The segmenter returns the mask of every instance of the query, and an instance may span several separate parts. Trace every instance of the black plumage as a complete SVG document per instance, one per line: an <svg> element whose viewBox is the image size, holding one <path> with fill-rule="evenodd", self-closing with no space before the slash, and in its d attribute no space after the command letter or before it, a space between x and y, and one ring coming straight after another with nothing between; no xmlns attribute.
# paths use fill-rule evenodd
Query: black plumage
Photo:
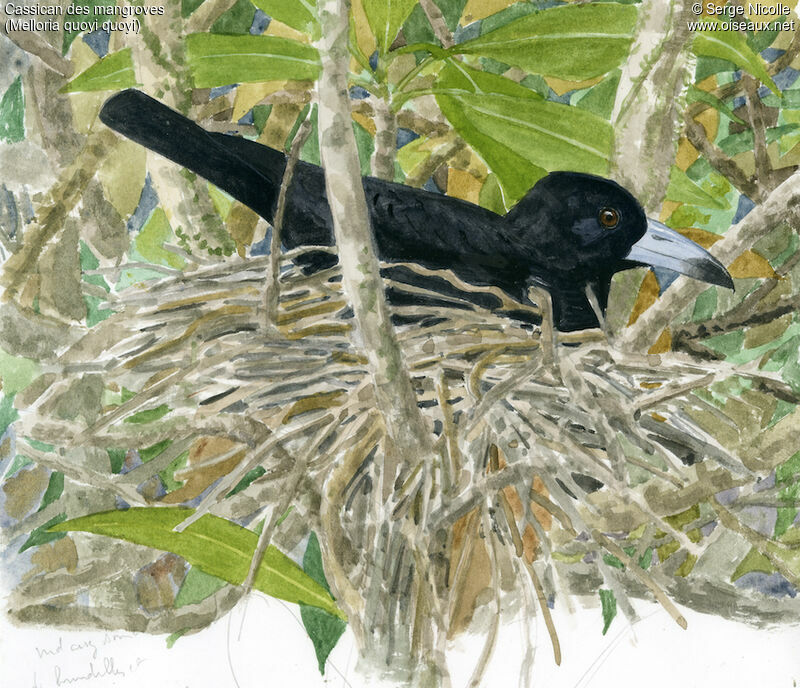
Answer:
<svg viewBox="0 0 800 688"><path fill-rule="evenodd" d="M662 265L714 283L733 286L725 269L700 247L648 219L634 196L611 180L574 172L554 172L541 179L505 217L458 199L370 177L362 178L378 256L386 262L413 262L432 269L450 269L463 280L477 286L497 286L519 302L527 301L529 286L543 287L551 294L556 327L566 331L598 326L597 317L587 297L587 288L593 292L602 310L606 307L611 277L619 270L641 264ZM286 163L285 154L241 137L209 132L141 92L129 89L110 98L99 115L102 121L116 131L204 177L269 221L273 219ZM300 161L296 167L289 190L281 237L285 247L333 245L334 239L322 168ZM318 252L306 257L306 266L311 269L331 264L336 258ZM420 278L410 271L394 271L401 281L416 283ZM451 285L439 284L441 293L459 293ZM492 296L474 297L492 306ZM404 298L400 294L389 292L395 300ZM673 243L662 251L660 242ZM428 288L436 281L424 280Z"/></svg>

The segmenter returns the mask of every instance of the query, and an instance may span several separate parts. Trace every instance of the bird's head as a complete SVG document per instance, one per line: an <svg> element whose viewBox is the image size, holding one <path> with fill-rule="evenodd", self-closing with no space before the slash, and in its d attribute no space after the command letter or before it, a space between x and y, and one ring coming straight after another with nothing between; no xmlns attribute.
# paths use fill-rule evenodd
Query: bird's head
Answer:
<svg viewBox="0 0 800 688"><path fill-rule="evenodd" d="M587 285L595 289L601 307L605 308L611 278L615 272L637 266L664 268L710 283L733 288L733 283L725 267L703 248L657 221L648 218L633 194L612 180L588 174L569 172L554 172L539 180L534 187L507 216L521 248L530 251L529 259L538 275L547 274L552 281L544 285L553 295L559 329L576 329L598 324L591 316L574 319L566 310L569 293L582 300ZM576 302L574 310L586 314L586 310ZM558 304L559 293L564 295Z"/></svg>

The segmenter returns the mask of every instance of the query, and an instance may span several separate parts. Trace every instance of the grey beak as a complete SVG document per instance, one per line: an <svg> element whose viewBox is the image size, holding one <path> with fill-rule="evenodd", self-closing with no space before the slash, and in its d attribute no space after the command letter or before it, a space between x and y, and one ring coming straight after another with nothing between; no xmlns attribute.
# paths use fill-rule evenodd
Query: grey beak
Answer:
<svg viewBox="0 0 800 688"><path fill-rule="evenodd" d="M665 268L688 276L698 280L732 289L734 285L731 277L723 265L702 247L659 222L648 218L648 226L645 234L631 249L624 259L658 268Z"/></svg>

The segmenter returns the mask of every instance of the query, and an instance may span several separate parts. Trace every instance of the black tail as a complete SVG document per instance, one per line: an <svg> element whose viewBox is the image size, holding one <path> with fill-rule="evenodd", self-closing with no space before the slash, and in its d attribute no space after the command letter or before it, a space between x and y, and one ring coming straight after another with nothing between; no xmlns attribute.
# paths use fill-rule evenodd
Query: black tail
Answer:
<svg viewBox="0 0 800 688"><path fill-rule="evenodd" d="M285 156L278 151L240 137L208 132L190 120L140 91L130 89L113 96L104 105L100 113L101 121L117 132L201 176L230 194L269 221L272 219L286 162Z"/></svg>

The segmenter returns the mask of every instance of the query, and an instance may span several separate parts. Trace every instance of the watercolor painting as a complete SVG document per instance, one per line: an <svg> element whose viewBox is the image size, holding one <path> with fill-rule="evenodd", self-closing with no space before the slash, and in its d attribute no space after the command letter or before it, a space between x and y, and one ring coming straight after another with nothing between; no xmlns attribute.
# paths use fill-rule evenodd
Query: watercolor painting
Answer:
<svg viewBox="0 0 800 688"><path fill-rule="evenodd" d="M3 4L0 75L0 523L4 617L18 629L67 629L158 636L171 648L240 613L248 599L276 599L297 608L316 673L330 677L329 656L346 631L354 639L358 674L397 685L456 686L451 650L460 637L476 639L466 685L483 686L503 629L514 618L526 629L520 651L502 654L523 686L535 685L542 658L558 666L573 640L557 621L565 608L597 608L597 637L640 620L640 599L662 608L678 629L687 627L687 609L769 632L800 624L800 319L800 37L796 1L589 0L46 0ZM112 680L107 668L55 683ZM534 619L547 630L544 644L528 633Z"/></svg>

